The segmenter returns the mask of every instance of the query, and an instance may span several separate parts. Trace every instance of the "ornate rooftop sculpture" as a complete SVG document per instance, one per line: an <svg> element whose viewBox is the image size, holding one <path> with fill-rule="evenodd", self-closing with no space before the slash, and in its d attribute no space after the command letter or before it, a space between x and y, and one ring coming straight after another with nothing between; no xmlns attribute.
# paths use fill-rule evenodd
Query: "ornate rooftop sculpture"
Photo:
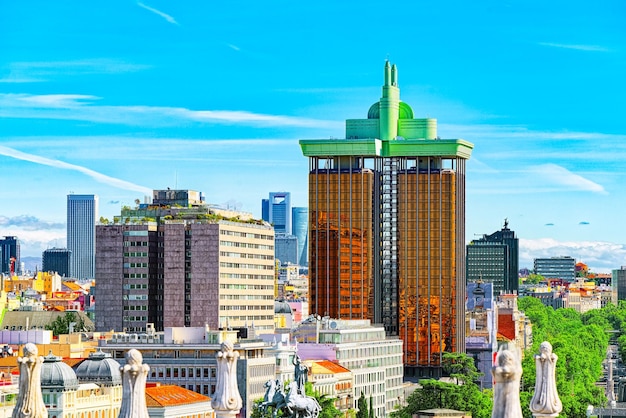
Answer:
<svg viewBox="0 0 626 418"><path fill-rule="evenodd" d="M149 418L146 402L145 389L147 377L150 368L147 364L142 364L143 359L141 353L135 349L131 349L126 354L126 365L120 368L121 376L122 374L123 394L122 403L120 407L118 418Z"/></svg>
<svg viewBox="0 0 626 418"><path fill-rule="evenodd" d="M535 417L556 417L562 410L562 404L557 392L556 383L556 363L559 357L552 352L552 347L549 342L545 341L540 344L540 353L534 356L536 368L536 375L535 392L530 403L530 409Z"/></svg>
<svg viewBox="0 0 626 418"><path fill-rule="evenodd" d="M41 369L44 358L38 355L38 349L33 343L29 343L24 346L23 351L24 357L18 357L18 365L20 373L19 382L19 391L15 407L12 414L12 418L48 418L48 413L43 400L41 388Z"/></svg>
<svg viewBox="0 0 626 418"><path fill-rule="evenodd" d="M519 360L517 356L513 351L507 349L498 352L495 365L492 369L492 374L495 382L494 389L494 397L492 414L492 418L522 418L523 416L520 404L520 380L522 373L522 368Z"/></svg>
<svg viewBox="0 0 626 418"><path fill-rule="evenodd" d="M237 415L242 406L242 399L239 392L237 384L237 360L240 354L235 351L232 343L226 341L221 344L221 350L216 354L217 360L217 383L215 391L212 397L211 405L216 412L217 417L233 417Z"/></svg>

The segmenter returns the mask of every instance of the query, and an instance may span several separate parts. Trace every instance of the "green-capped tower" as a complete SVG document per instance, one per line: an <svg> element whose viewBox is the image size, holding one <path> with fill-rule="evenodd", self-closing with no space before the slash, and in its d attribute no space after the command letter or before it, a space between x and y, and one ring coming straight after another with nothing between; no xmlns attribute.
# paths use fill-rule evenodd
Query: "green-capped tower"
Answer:
<svg viewBox="0 0 626 418"><path fill-rule="evenodd" d="M410 106L400 100L397 66L385 62L382 98L370 107L366 119L347 119L345 139L308 139L300 141L302 152L309 160L309 249L310 309L312 313L345 319L367 319L383 324L389 334L400 336L404 342L405 375L435 376L440 374L443 352L464 352L465 249L465 167L474 145L461 139L439 139L435 118L416 119Z"/></svg>

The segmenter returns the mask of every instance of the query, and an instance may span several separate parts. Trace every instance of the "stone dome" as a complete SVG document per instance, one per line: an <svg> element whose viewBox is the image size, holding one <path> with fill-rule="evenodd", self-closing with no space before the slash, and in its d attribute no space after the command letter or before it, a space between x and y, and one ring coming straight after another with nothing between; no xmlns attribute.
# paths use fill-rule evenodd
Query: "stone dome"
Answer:
<svg viewBox="0 0 626 418"><path fill-rule="evenodd" d="M91 353L89 357L74 367L75 374L81 383L94 383L108 385L122 385L122 380L120 370L120 364L110 356L110 354L99 351Z"/></svg>
<svg viewBox="0 0 626 418"><path fill-rule="evenodd" d="M78 388L79 384L76 374L72 368L63 362L61 358L50 353L49 355L44 357L44 361L41 368L41 385L42 389L76 390Z"/></svg>

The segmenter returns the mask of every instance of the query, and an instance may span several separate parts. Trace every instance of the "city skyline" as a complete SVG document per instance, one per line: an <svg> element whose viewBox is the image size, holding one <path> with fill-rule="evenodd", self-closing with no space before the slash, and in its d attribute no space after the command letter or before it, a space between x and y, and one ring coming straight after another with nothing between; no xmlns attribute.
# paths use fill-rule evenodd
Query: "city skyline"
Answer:
<svg viewBox="0 0 626 418"><path fill-rule="evenodd" d="M204 191L207 202L234 206L261 218L259 202L271 191L290 191L293 206L307 206L307 160L300 154L298 139L344 137L343 120L363 117L362 103L379 99L379 69L387 57L399 65L403 99L414 107L416 117L438 118L441 138L462 138L476 145L467 169L466 241L499 228L506 217L520 239L520 267L532 267L532 258L568 255L588 264L592 270L605 272L626 264L626 247L619 209L626 203L625 123L619 112L623 105L626 32L621 21L626 5L612 0L590 10L584 2L512 2L494 5L471 5L460 2L421 5L414 13L396 13L388 31L380 29L380 14L389 7L369 0L356 6L323 2L308 5L279 2L272 7L248 1L237 7L197 2L117 2L96 6L75 2L60 4L29 1L0 5L0 40L4 53L0 63L0 176L11 184L0 192L0 236L17 236L22 241L22 256L39 256L47 248L65 246L65 197L68 193L100 195L100 214L109 218L154 190L168 187Z"/></svg>

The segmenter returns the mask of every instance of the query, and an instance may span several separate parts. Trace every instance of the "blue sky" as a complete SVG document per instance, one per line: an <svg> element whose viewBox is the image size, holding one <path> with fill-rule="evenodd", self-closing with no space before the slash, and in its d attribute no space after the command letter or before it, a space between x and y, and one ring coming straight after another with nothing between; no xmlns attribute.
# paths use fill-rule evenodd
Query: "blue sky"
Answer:
<svg viewBox="0 0 626 418"><path fill-rule="evenodd" d="M534 257L568 255L586 263L597 272L626 265L626 233L623 210L626 205L626 24L626 3L620 0L590 3L579 1L418 2L334 1L116 1L102 2L25 0L0 3L0 235L20 236L23 255L39 255L45 247L65 245L66 195L70 192L99 194L101 215L111 217L154 188L178 187L203 191L210 203L227 204L260 216L260 201L272 191L291 191L293 205L306 206L308 165L296 141L302 138L344 137L344 119L366 117L369 106L380 98L384 62L387 58L398 66L402 100L412 106L417 117L437 117L441 138L463 138L476 144L467 176L467 239L499 229L505 217L521 239L520 265L530 267Z"/></svg>

